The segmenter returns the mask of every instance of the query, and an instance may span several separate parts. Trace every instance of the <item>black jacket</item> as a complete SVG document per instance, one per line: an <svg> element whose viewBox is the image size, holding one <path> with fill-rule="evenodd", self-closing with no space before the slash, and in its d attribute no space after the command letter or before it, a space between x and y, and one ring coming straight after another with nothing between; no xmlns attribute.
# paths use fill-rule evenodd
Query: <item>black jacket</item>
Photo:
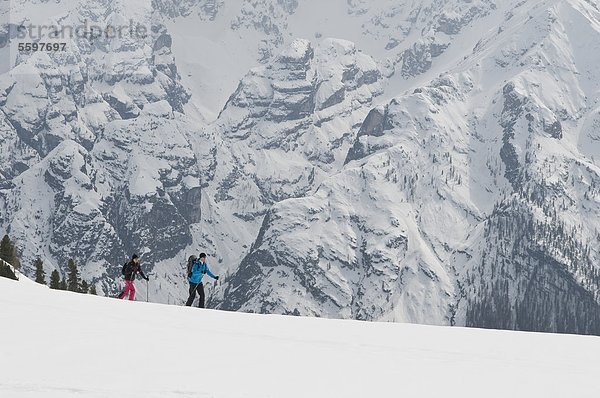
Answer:
<svg viewBox="0 0 600 398"><path fill-rule="evenodd" d="M132 259L125 267L125 272L124 274L125 280L130 281L134 281L135 279L136 274L139 272L143 279L148 279L146 275L143 272L139 263L137 265Z"/></svg>

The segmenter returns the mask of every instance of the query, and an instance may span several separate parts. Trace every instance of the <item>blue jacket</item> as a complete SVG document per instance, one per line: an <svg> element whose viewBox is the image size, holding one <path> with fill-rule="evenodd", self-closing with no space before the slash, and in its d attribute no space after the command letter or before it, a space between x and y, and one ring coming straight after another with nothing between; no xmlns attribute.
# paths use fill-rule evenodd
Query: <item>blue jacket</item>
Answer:
<svg viewBox="0 0 600 398"><path fill-rule="evenodd" d="M192 275L187 279L191 283L198 284L202 282L203 276L206 272L211 278L217 278L212 273L209 268L206 262L202 263L197 259L193 265L192 270Z"/></svg>

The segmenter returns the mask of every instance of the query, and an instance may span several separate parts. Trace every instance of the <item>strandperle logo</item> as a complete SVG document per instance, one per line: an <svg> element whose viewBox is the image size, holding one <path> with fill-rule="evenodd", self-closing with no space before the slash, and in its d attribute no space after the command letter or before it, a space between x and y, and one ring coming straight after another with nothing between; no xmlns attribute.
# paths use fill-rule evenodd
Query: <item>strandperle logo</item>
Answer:
<svg viewBox="0 0 600 398"><path fill-rule="evenodd" d="M150 36L151 30L147 25L133 19L117 21L121 23L111 23L86 19L71 23L58 23L49 16L48 23L42 24L37 24L33 22L24 22L22 18L16 19L15 15L10 13L10 1L0 0L0 75L9 71L18 63L19 54L47 53L49 54L75 50L84 40L93 46L97 44L101 48L108 49L107 44L114 40L129 42L142 42ZM111 58L106 58L104 62L106 68L111 68Z"/></svg>
<svg viewBox="0 0 600 398"><path fill-rule="evenodd" d="M87 39L91 41L101 39L120 39L128 37L136 39L145 39L148 35L148 28L141 23L130 20L128 24L120 25L116 25L108 24L103 26L92 22L86 19L82 23L75 25L63 25L61 26L52 24L42 25L31 24L23 25L19 25L9 24L3 27L4 35L8 36L6 40L0 40L0 45L4 46L13 40L21 42L25 41L38 42L41 40L49 40L58 41L70 39Z"/></svg>

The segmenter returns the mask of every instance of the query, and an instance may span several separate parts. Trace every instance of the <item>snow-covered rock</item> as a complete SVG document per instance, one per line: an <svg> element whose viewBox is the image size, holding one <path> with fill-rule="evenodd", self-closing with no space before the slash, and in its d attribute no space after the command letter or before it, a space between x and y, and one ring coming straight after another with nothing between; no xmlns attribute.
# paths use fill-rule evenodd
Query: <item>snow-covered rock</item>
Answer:
<svg viewBox="0 0 600 398"><path fill-rule="evenodd" d="M577 69L589 70L581 55L571 50L570 40L578 41L576 26L596 26L598 10L586 3L574 2L533 7L501 23L500 29L491 30L474 51L445 74L369 113L362 125L341 172L325 180L313 195L276 204L268 213L252 250L228 283L219 305L226 309L293 314L584 333L600 333L599 302L600 283L599 254L593 244L598 235L598 164L577 145L588 111L593 117L599 91L589 92L591 74L578 74ZM509 64L496 62L508 49L513 49ZM515 29L531 33L536 42L511 33ZM598 38L600 29L585 31Z"/></svg>
<svg viewBox="0 0 600 398"><path fill-rule="evenodd" d="M599 271L598 233L600 122L599 94L600 10L588 0L545 1L441 0L402 2L391 0L148 1L60 0L56 2L13 0L9 12L0 9L0 55L11 64L8 72L0 74L0 228L14 236L23 253L25 272L32 272L30 259L41 255L48 269L64 269L67 258L76 257L83 274L108 293L116 289L119 266L133 252L143 253L143 265L153 273L152 295L156 301L179 304L186 294L183 264L189 254L206 251L213 270L222 275L223 285L207 289L211 306L239 310L350 318L593 333L598 333ZM66 51L18 53L16 27L30 23L74 26L87 22L100 26L141 26L146 34L68 38Z"/></svg>

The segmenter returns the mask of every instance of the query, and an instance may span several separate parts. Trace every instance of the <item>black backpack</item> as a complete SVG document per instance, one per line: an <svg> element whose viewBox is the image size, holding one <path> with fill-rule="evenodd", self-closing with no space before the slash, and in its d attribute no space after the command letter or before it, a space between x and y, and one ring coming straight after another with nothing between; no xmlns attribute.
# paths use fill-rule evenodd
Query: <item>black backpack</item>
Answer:
<svg viewBox="0 0 600 398"><path fill-rule="evenodd" d="M193 255L189 257L187 263L187 274L186 272L187 277L191 277L192 273L193 266L196 261L197 257L194 255Z"/></svg>
<svg viewBox="0 0 600 398"><path fill-rule="evenodd" d="M129 262L127 262L123 265L122 270L122 274L123 276L127 276L129 273L130 272L129 268Z"/></svg>

